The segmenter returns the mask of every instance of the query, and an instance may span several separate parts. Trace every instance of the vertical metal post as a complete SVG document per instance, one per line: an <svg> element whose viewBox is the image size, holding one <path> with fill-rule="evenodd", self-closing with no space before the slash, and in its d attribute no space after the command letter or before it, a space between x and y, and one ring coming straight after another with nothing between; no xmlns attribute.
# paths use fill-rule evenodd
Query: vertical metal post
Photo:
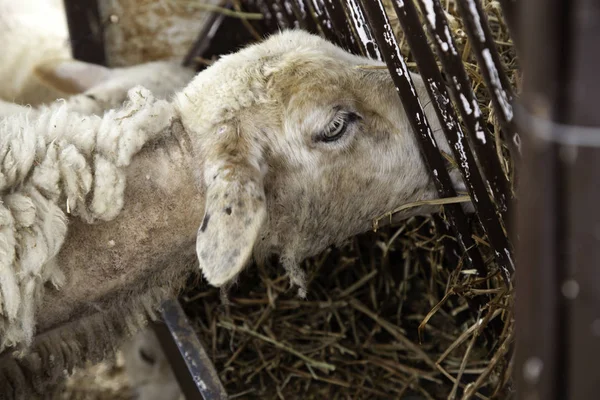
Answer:
<svg viewBox="0 0 600 400"><path fill-rule="evenodd" d="M490 182L484 182L466 137L460 126L457 122L458 118L451 103L433 54L429 47L415 7L412 2L405 2L401 0L392 0L393 5L407 40L422 76L432 104L457 163L481 224L494 250L498 265L502 268L507 287L510 283L510 277L514 271L514 263L512 257L512 248L504 232L503 225L495 206L488 194L487 188Z"/></svg>
<svg viewBox="0 0 600 400"><path fill-rule="evenodd" d="M508 213L508 205L512 196L510 192L510 184L501 166L494 140L488 129L474 92L473 85L466 72L464 64L455 41L451 33L450 27L440 0L418 0L417 2L423 14L427 16L425 23L427 27L446 75L452 77L452 84L449 85L449 89L453 95L455 105L460 113L469 136L470 142L477 155L483 173L488 181L496 202L504 218Z"/></svg>
<svg viewBox="0 0 600 400"><path fill-rule="evenodd" d="M361 0L366 15L380 50L383 55L402 102L402 104L417 138L425 164L430 172L440 197L452 197L456 195L451 179L436 143L419 99L416 95L416 91L388 19L386 12L381 0ZM471 231L465 214L459 204L451 204L444 207L465 257L465 261L469 268L476 268L481 276L486 276L486 271L482 257L471 235Z"/></svg>
<svg viewBox="0 0 600 400"><path fill-rule="evenodd" d="M507 26L510 32L511 37L514 43L518 42L518 19L517 21L518 4L517 0L499 0L502 9L502 13Z"/></svg>
<svg viewBox="0 0 600 400"><path fill-rule="evenodd" d="M485 14L479 0L462 0L456 2L458 9L475 56L479 65L493 104L494 109L515 159L518 159L520 140L513 117L512 103L513 99L512 87L509 82L499 55Z"/></svg>

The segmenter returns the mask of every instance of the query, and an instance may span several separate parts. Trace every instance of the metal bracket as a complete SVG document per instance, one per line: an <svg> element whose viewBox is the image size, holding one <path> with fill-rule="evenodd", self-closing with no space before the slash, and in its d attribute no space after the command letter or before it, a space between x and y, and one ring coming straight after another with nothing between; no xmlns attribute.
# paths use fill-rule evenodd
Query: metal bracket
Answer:
<svg viewBox="0 0 600 400"><path fill-rule="evenodd" d="M156 334L160 344L173 370L174 374L185 397L189 400L201 399L206 400L223 400L229 398L219 378L218 374L177 299L174 298L163 302L160 310L163 322L156 322L151 325Z"/></svg>

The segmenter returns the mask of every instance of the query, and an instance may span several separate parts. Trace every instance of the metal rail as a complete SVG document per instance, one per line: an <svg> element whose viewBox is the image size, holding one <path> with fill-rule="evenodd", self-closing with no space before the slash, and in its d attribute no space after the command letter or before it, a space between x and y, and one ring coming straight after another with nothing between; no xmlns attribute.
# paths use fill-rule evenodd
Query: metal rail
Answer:
<svg viewBox="0 0 600 400"><path fill-rule="evenodd" d="M196 399L211 400L224 400L228 398L227 394L219 378L216 370L179 303L175 298L161 304L161 312L162 322L158 322L151 325L172 368L175 376L184 395L189 400Z"/></svg>

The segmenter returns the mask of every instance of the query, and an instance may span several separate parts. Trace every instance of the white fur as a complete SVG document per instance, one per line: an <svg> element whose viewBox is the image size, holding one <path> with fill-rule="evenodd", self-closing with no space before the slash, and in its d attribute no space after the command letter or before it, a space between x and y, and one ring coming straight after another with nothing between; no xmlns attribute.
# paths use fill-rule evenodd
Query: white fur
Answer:
<svg viewBox="0 0 600 400"><path fill-rule="evenodd" d="M95 101L83 96L75 96L69 103L72 110L90 114L119 106L125 99L127 90L138 84L152 91L156 97L162 97L172 93L175 88L182 88L193 77L193 71L182 67L175 62L157 61L121 68L111 69L78 61L72 60L64 8L62 0L0 0L0 41L2 45L2 62L0 62L0 99L10 102L37 105L63 97L68 97L69 93L62 90L68 87L95 97ZM5 103L0 102L0 117L14 111L9 110ZM40 70L45 71L52 82L46 82L39 74Z"/></svg>
<svg viewBox="0 0 600 400"><path fill-rule="evenodd" d="M138 400L183 400L184 398L168 361L159 343L154 331L149 328L137 334L123 346L123 351L125 364L125 368L130 384L134 390Z"/></svg>
<svg viewBox="0 0 600 400"><path fill-rule="evenodd" d="M34 68L45 60L60 58L70 58L71 56L68 40L68 33L62 0L0 0L0 41L2 45L2 62L0 62L0 98L9 101L19 100L25 86L31 83Z"/></svg>
<svg viewBox="0 0 600 400"><path fill-rule="evenodd" d="M71 96L66 99L59 99L44 106L34 108L0 100L0 118L6 116L17 113L28 113L33 118L43 109L49 108L55 110L63 107L67 110L78 112L85 115L100 114L106 110L119 107L126 99L128 90L137 85L142 86L151 91L156 98L169 98L172 94L181 89L191 80L195 73L193 70L181 66L173 62L163 61L156 61L129 67L111 69L100 67L106 70L105 77L101 80L96 81L83 93ZM84 68L90 68L87 64L81 63Z"/></svg>
<svg viewBox="0 0 600 400"><path fill-rule="evenodd" d="M78 216L88 222L113 219L122 208L125 183L124 169L143 145L154 138L168 127L174 114L173 106L163 100L156 100L148 90L138 87L129 92L130 102L122 109L109 111L102 117L81 115L70 111L64 106L54 110L46 110L33 120L26 114L17 114L0 121L0 350L18 342L31 340L34 327L33 311L38 293L46 282L58 284L62 281L59 270L50 262L59 250L65 238L67 227L67 214Z"/></svg>

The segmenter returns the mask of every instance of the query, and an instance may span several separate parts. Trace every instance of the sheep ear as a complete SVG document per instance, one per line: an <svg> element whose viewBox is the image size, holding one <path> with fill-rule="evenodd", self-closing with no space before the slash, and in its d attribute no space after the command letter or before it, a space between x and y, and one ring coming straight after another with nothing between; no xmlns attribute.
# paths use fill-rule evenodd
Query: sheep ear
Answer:
<svg viewBox="0 0 600 400"><path fill-rule="evenodd" d="M205 214L197 235L196 249L203 275L211 285L220 286L234 279L238 274L250 261L255 242L266 219L266 202L262 175L256 159L251 160L229 153L224 156L206 160L205 168L206 196Z"/></svg>
<svg viewBox="0 0 600 400"><path fill-rule="evenodd" d="M76 94L84 92L92 87L105 80L110 76L111 72L109 68L99 65L84 62L72 59L56 59L42 62L34 68L34 74L46 85L55 90L68 94Z"/></svg>

